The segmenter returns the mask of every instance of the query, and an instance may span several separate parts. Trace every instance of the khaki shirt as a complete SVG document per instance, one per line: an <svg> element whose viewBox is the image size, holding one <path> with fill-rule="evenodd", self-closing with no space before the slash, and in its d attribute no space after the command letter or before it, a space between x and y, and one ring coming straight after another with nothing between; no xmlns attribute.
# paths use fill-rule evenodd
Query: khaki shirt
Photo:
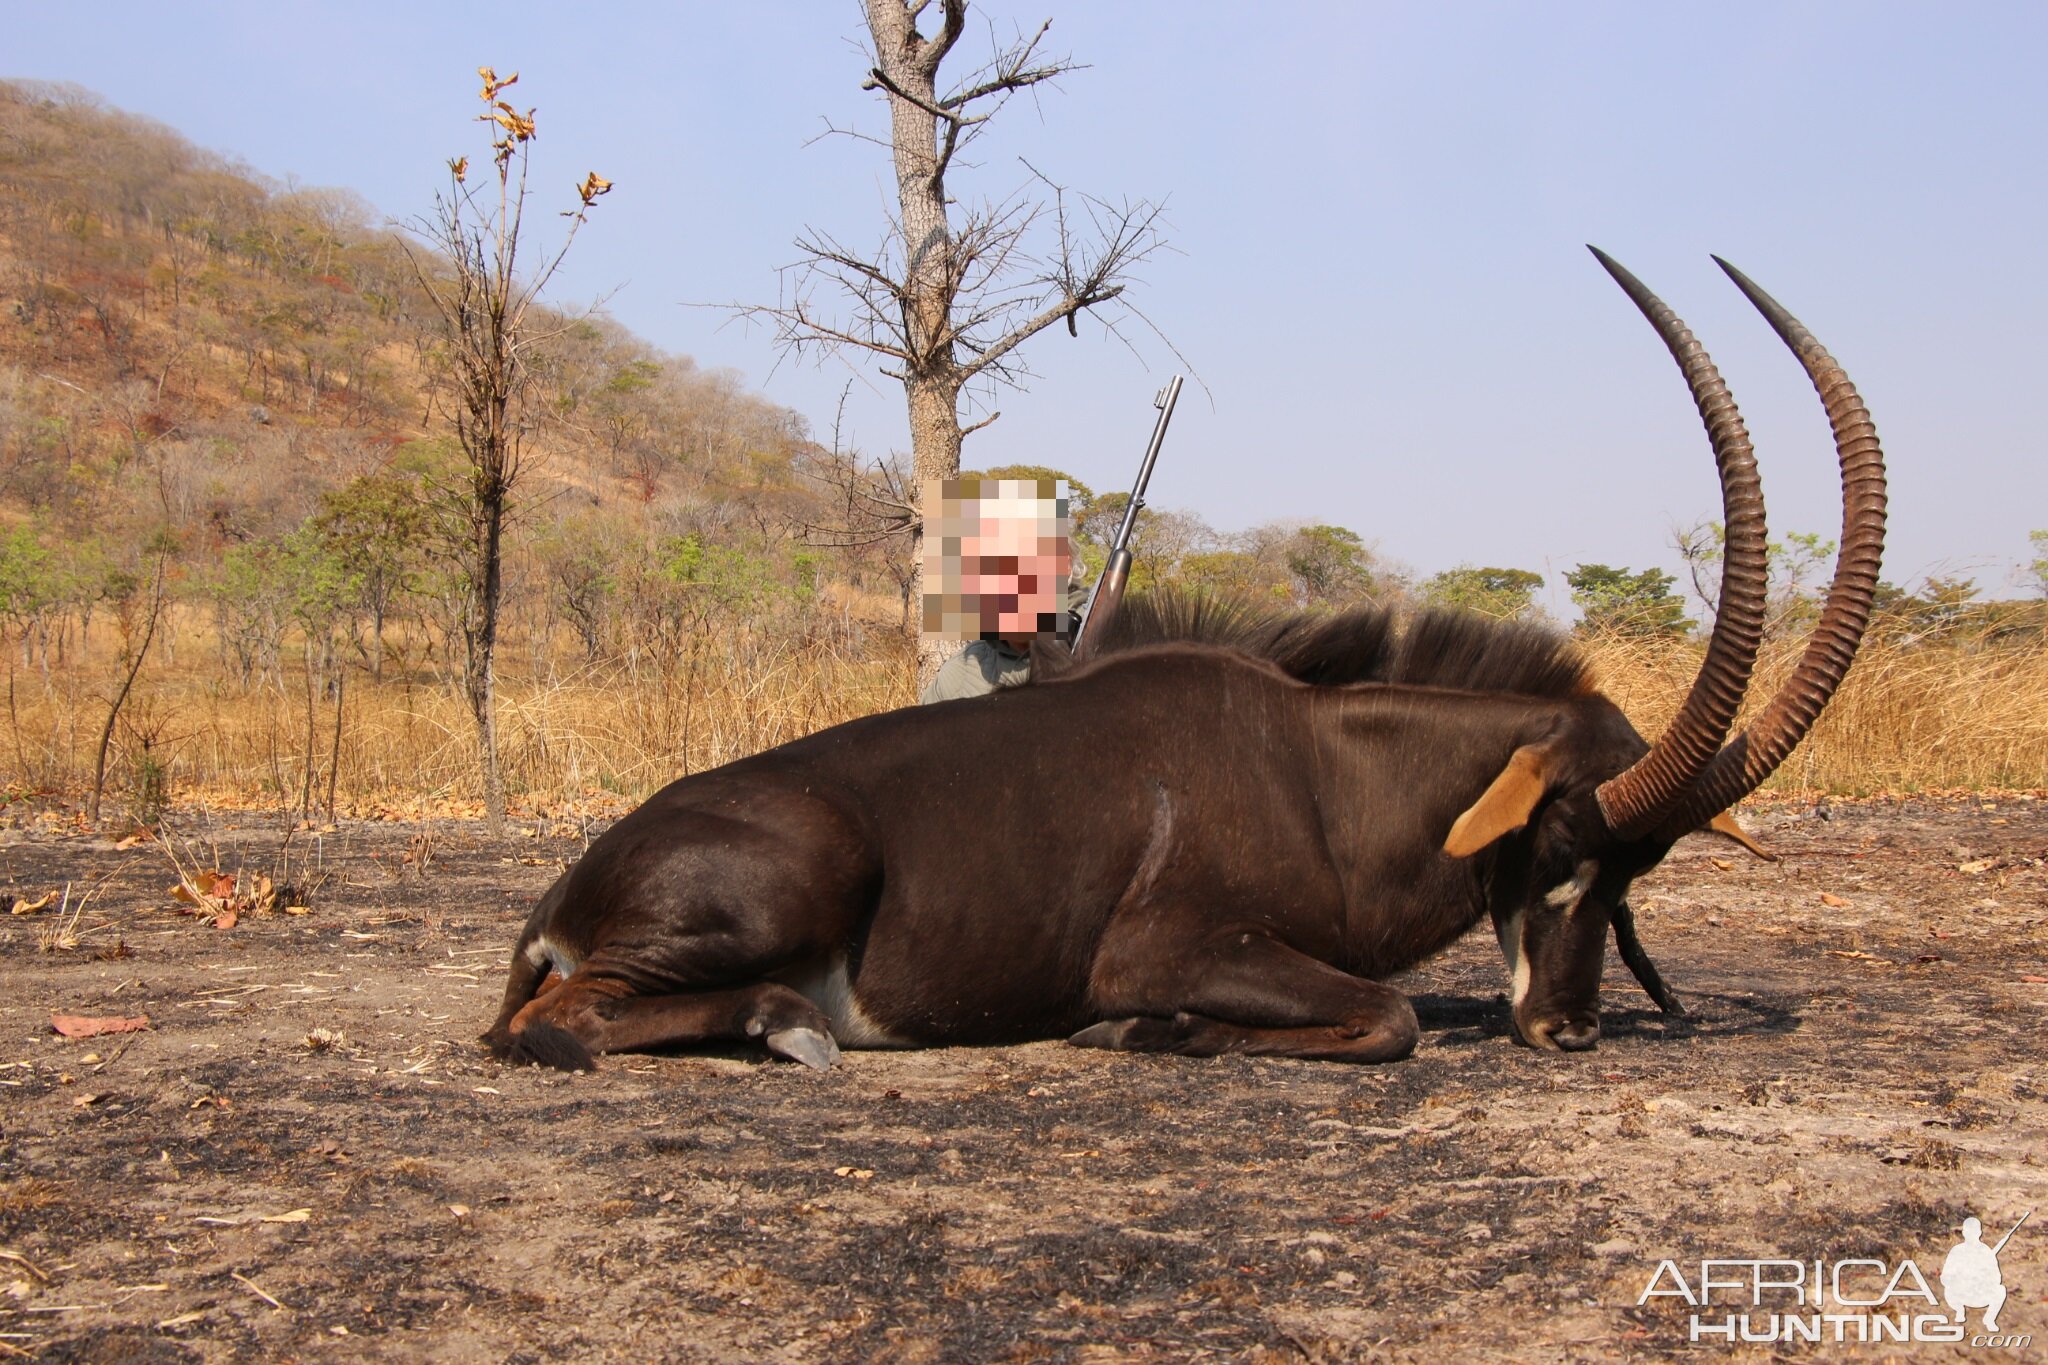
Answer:
<svg viewBox="0 0 2048 1365"><path fill-rule="evenodd" d="M1026 681L1030 672L1030 655L1002 643L977 640L969 643L947 660L919 697L922 704L986 695L999 689L1016 686Z"/></svg>

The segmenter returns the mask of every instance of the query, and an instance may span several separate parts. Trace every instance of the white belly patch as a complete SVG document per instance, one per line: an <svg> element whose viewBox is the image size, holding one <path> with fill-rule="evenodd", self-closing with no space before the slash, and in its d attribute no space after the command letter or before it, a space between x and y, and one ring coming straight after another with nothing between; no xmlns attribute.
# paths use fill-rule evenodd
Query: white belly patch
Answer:
<svg viewBox="0 0 2048 1365"><path fill-rule="evenodd" d="M834 1039L844 1048L898 1048L915 1046L912 1042L893 1033L867 1016L854 998L845 954L839 953L803 967L779 973L776 979L791 987L825 1013L829 1020Z"/></svg>
<svg viewBox="0 0 2048 1365"><path fill-rule="evenodd" d="M574 955L560 942L544 933L535 938L526 949L527 960L536 968L545 963L551 964L556 974L561 977L566 977L574 972L581 964L581 959Z"/></svg>

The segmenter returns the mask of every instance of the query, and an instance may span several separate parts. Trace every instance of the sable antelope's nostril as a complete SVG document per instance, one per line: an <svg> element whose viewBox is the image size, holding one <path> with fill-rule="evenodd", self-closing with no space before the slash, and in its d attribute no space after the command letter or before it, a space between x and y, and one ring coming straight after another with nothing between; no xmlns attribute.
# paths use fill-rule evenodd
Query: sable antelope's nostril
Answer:
<svg viewBox="0 0 2048 1365"><path fill-rule="evenodd" d="M1596 1020L1568 1020L1555 1027L1551 1035L1556 1047L1566 1051L1578 1051L1591 1050L1596 1046L1599 1036L1599 1027Z"/></svg>

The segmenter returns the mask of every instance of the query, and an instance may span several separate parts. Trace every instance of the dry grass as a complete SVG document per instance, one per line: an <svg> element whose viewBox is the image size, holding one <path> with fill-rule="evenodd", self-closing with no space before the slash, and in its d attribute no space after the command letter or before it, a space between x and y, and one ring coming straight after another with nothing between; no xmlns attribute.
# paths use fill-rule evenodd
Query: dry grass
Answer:
<svg viewBox="0 0 2048 1365"><path fill-rule="evenodd" d="M742 638L703 641L679 659L580 666L557 656L550 680L510 675L500 687L507 783L525 810L619 809L684 773L703 770L835 723L913 701L906 655L877 647L871 634L867 653L827 642ZM2048 787L2048 642L1904 647L1872 639L1823 720L1769 786L1846 794ZM115 792L132 797L144 767L159 765L175 800L295 808L309 764L303 676L288 654L282 682L242 691L223 685L202 622L181 622L176 658L149 667L112 769ZM336 788L340 813L366 815L466 808L477 799L473 730L465 705L453 690L418 668L377 685L351 671ZM11 710L0 715L0 786L72 794L87 784L112 660L95 656L44 678L15 664ZM1590 645L1601 683L1647 735L1659 732L1675 711L1699 664L1696 643L1609 641ZM331 701L316 707L311 756L316 809L324 803L333 721ZM1752 692L1759 706L1797 661L1794 645L1768 650ZM532 662L532 649L508 648L504 657Z"/></svg>
<svg viewBox="0 0 2048 1365"><path fill-rule="evenodd" d="M1765 787L1859 795L1953 789L2030 789L2048 786L2048 640L1986 646L1974 643L1899 645L1881 638L1867 639L1847 679L1813 730ZM1676 711L1697 670L1701 649L1692 643L1609 641L1591 645L1600 682L1646 735L1658 733ZM1742 723L1750 720L1796 666L1801 641L1768 646L1759 663Z"/></svg>
<svg viewBox="0 0 2048 1365"><path fill-rule="evenodd" d="M499 725L507 787L527 809L587 801L598 807L630 804L684 773L700 771L860 715L909 704L915 698L906 663L896 658L864 658L826 643L734 638L705 642L679 658L584 665L558 658L549 679L501 675ZM163 768L174 800L288 806L300 799L310 761L315 808L323 808L334 738L333 700L318 699L309 736L304 676L288 652L281 681L243 691L224 684L202 632L184 625L176 665L146 670L110 768L110 789L129 795L146 760ZM473 723L463 698L425 669L393 670L380 685L353 668L348 681L336 793L339 812L361 814L463 806L479 798ZM73 794L89 783L111 661L97 658L44 678L15 666L13 706L0 712L0 786Z"/></svg>

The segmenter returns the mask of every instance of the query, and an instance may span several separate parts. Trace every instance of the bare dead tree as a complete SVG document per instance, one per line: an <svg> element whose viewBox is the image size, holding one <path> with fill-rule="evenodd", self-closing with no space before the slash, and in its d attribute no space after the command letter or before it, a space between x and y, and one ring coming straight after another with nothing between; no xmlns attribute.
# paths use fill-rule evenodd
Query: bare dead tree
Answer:
<svg viewBox="0 0 2048 1365"><path fill-rule="evenodd" d="M414 275L435 309L449 368L455 434L467 461L467 483L448 504L458 540L465 548L459 621L465 649L464 690L477 727L488 824L494 836L504 831L506 808L495 715L495 660L502 592L502 543L507 517L522 474L523 408L533 382L536 350L554 333L531 326L530 309L565 257L594 200L612 187L592 171L576 188L580 206L565 213L571 226L559 249L528 276L520 276L518 256L527 201L530 146L536 132L533 109L522 114L498 97L519 75L498 78L491 67L482 67L484 112L478 120L491 126L495 183L470 184L466 156L449 161L449 189L436 197L435 214L412 227L434 253L430 258L405 247Z"/></svg>
<svg viewBox="0 0 2048 1365"><path fill-rule="evenodd" d="M999 418L999 411L963 424L962 397L973 385L992 390L1018 382L1025 372L1017 347L1062 320L1073 333L1080 313L1090 312L1117 336L1119 324L1139 315L1122 297L1136 267L1164 246L1160 205L1144 200L1110 201L1069 193L1027 165L1026 185L1002 198L961 209L947 183L958 157L1011 98L1078 69L1070 59L1045 56L1041 49L1050 23L997 51L989 62L940 94L939 72L964 33L969 0L937 0L938 31L928 36L918 29L933 0L866 0L873 64L862 88L882 92L888 104L899 208L874 251L863 253L814 228L806 231L781 304L739 311L772 320L786 352L854 352L872 357L905 388L913 454L913 495L926 481L958 474L964 438ZM821 310L813 299L823 283L851 306L845 314ZM944 651L920 649L920 671L935 671ZM909 558L916 564L920 548L913 520Z"/></svg>

